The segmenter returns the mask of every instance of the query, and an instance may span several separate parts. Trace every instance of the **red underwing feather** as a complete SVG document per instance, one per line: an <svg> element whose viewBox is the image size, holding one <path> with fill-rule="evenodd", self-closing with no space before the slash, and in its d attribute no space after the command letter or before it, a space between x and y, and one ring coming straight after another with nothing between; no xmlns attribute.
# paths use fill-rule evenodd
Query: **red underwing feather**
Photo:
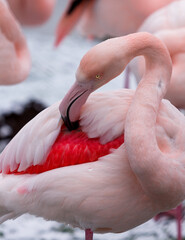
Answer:
<svg viewBox="0 0 185 240"><path fill-rule="evenodd" d="M110 149L117 149L124 141L124 136L122 135L114 140L105 144L101 144L98 138L88 138L86 134L79 130L72 131L70 132L65 129L62 129L54 144L53 144L45 162L41 165L32 166L21 172L18 172L18 168L14 171L8 173L29 174L36 174L51 170L57 168L74 165L79 164L96 161L101 157L106 155L110 153Z"/></svg>

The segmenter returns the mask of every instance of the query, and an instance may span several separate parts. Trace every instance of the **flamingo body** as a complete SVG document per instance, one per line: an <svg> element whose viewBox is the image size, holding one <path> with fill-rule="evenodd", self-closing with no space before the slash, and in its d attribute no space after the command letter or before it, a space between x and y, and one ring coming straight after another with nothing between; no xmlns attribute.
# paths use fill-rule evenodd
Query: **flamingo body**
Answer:
<svg viewBox="0 0 185 240"><path fill-rule="evenodd" d="M183 0L177 0L179 1L174 1L170 3L170 2L161 8L160 9L156 9L152 14L148 16L139 28L138 31L143 32L141 31L146 31L152 33L154 33L162 30L171 29L175 29L184 27L184 16L183 11L185 3L185 1Z"/></svg>
<svg viewBox="0 0 185 240"><path fill-rule="evenodd" d="M119 148L93 162L71 166L58 168L38 174L16 174L0 175L1 179L0 184L0 191L3 195L0 202L0 206L1 222L7 219L16 217L27 212L34 215L61 222L65 222L78 227L85 229L89 228L96 232L122 232L142 223L154 216L160 211L160 205L153 201L145 194L130 167L124 144L122 144ZM92 94L87 102L83 107L81 115L81 128L90 136L96 137L105 142L118 135L123 134L126 116L127 111L135 91L122 89L114 92ZM11 168L21 156L21 163L26 162L33 166L36 159L39 165L43 160L41 155L34 159L38 144L41 153L43 148L48 148L47 152L51 151L51 141L45 142L45 136L51 136L56 130L54 122L58 122L58 131L59 133L63 122L59 121L58 102L42 112L24 127L9 144L0 156L1 170L6 173L8 164ZM171 143L170 137L171 133L171 121L179 127L183 125L183 115L174 108L169 102L164 100L161 106L161 113L159 113L156 129L158 133L158 142L163 152ZM28 132L35 136L32 143L29 137ZM13 148L14 142L21 143L18 148ZM20 172L27 168L20 165ZM109 119L109 124L106 125L103 123ZM45 135L40 139L41 132ZM21 142L22 137L28 135L28 138L25 137ZM167 124L165 125L163 121L164 117ZM106 108L103 104L107 102ZM144 214L139 214L141 210ZM34 126L37 121L37 127ZM94 132L95 125L97 126Z"/></svg>
<svg viewBox="0 0 185 240"><path fill-rule="evenodd" d="M89 228L97 232L121 232L131 227L130 225L134 218L133 215L121 222L120 219L127 215L131 209L125 208L126 202L129 202L129 198L133 197L132 207L143 198L142 191L137 182L135 177L130 168L123 144L118 149L102 157L97 161L84 164L80 164L67 167L63 167L37 174L25 174L17 175L11 174L5 175L1 175L0 192L7 192L2 199L0 211L1 216L0 221L10 218L19 216L24 213L28 212L37 216L41 216L47 219L63 222L85 229ZM21 162L25 161L33 165L34 159L34 154L37 150L33 150L36 145L40 142L39 148L42 153L42 146L46 148L45 135L49 136L52 132L56 131L54 121L59 122L58 126L59 132L62 124L59 118L58 103L40 113L19 132L6 148L1 155L1 165L3 172L7 169L7 160L12 166L21 156ZM88 106L84 106L84 110L82 113L82 129L89 126L88 122L91 118L91 127L96 121L98 124L97 115L100 110L106 120L112 109L115 113L114 103L111 99L111 105L105 109L103 104L105 99L110 100L109 96L116 94L112 93L103 95L95 94L95 102L99 99L99 108L90 115L88 114L94 106L92 105L93 95ZM126 104L121 104L126 111L133 95L133 91L126 91L125 96L118 92L116 99L117 104L122 99L127 99ZM16 153L12 148L13 144L31 131L35 137L31 143L29 136L21 141L23 141ZM105 126L100 135L97 131L93 133L101 139L106 138L105 131L110 131L109 127ZM149 218L150 218L148 213L141 216L141 218L135 222L134 226L139 224ZM126 113L120 111L117 115L118 124L120 118L124 121L123 117ZM146 197L144 197L143 209L148 205L152 205ZM113 137L119 129L115 129L115 133L111 134L113 129L107 134ZM32 155L24 155L31 150L28 149L32 146ZM43 160L41 155L36 157L38 162ZM43 138L40 138L40 134L38 130L41 130L44 134ZM119 125L122 129L122 134L124 129L123 121ZM38 125L38 118L41 122L35 129L35 121ZM109 126L112 126L115 122L110 120ZM132 188L132 193L124 194ZM153 210L149 212L154 216ZM142 207L138 205L138 211ZM45 121L47 118L47 128ZM42 139L44 144L40 144ZM133 196L137 194L137 199ZM10 200L14 198L14 203ZM15 154L18 156L14 159ZM49 142L49 149L51 144ZM123 198L125 203L123 205ZM122 176L121 179L118 175Z"/></svg>
<svg viewBox="0 0 185 240"><path fill-rule="evenodd" d="M81 32L87 36L92 35L99 37L112 36L120 36L128 34L136 31L140 26L145 19L147 17L151 14L157 10L173 1L173 0L152 1L140 0L133 0L127 1L117 0L116 3L112 0L96 0L94 6L89 7L86 11L91 13L82 15L81 26ZM99 31L100 26L102 31ZM92 25L95 28L91 28Z"/></svg>

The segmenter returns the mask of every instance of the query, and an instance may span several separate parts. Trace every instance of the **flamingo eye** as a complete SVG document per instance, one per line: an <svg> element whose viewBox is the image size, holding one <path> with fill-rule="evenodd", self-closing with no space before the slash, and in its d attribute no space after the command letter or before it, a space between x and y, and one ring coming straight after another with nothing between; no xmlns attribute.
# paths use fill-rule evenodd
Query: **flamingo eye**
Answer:
<svg viewBox="0 0 185 240"><path fill-rule="evenodd" d="M101 78L100 74L97 74L96 77L96 79L100 79Z"/></svg>

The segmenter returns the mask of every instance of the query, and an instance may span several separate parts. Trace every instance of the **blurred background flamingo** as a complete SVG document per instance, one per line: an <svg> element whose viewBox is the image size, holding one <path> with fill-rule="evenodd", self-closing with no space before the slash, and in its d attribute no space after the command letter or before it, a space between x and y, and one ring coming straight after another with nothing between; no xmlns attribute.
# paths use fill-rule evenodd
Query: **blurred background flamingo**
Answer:
<svg viewBox="0 0 185 240"><path fill-rule="evenodd" d="M18 20L20 24L25 25L31 25L29 26L39 25L46 22L51 16L53 12L55 6L56 0L17 0L11 1L13 0L7 0L8 4L17 20Z"/></svg>
<svg viewBox="0 0 185 240"><path fill-rule="evenodd" d="M1 0L0 3L0 84L6 85L18 83L26 79L29 73L31 64L29 51L27 45L25 38L22 33L21 29L18 23L14 17L6 4Z"/></svg>
<svg viewBox="0 0 185 240"><path fill-rule="evenodd" d="M93 37L102 39L110 36L114 37L117 36L121 36L129 33L136 32L137 30L144 20L147 17L153 12L169 3L174 0L159 0L155 1L137 0L117 0L115 5L115 0L83 0L79 1L69 0L66 9L63 14L57 28L56 36L56 40L55 44L58 45L61 40L79 23L78 28L82 35L89 37Z"/></svg>
<svg viewBox="0 0 185 240"><path fill-rule="evenodd" d="M147 18L139 29L138 31L145 31L153 33L163 41L167 47L170 53L172 59L173 65L173 69L171 82L165 97L171 101L176 107L180 108L185 109L185 75L184 71L185 61L185 47L184 43L185 39L185 17L184 13L185 5L185 0L180 0L182 1L177 1L172 3L165 7L157 11ZM141 77L144 70L144 59L141 57L136 58L130 65L130 70L134 75L138 83Z"/></svg>
<svg viewBox="0 0 185 240"><path fill-rule="evenodd" d="M27 79L27 78L30 73L31 65L31 58L26 39L24 35L18 21L14 16L8 4L4 1L0 0L0 85L10 85L20 83ZM43 109L43 105L42 105L33 101L24 104L24 108L23 112L15 113L16 112L10 113L0 114L0 137L1 143L0 150L2 149L4 144L8 142L17 132L21 128L32 118L39 112ZM11 1L14 5L17 1Z"/></svg>

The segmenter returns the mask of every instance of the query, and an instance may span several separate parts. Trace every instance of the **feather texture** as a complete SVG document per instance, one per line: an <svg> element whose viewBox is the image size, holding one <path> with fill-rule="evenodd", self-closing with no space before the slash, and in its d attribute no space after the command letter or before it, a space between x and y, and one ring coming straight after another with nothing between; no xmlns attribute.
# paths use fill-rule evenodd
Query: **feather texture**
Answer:
<svg viewBox="0 0 185 240"><path fill-rule="evenodd" d="M6 147L2 154L0 156L0 170L4 173L9 171L14 171L19 166L18 171L23 171L30 166L34 165L41 164L45 161L49 151L51 147L55 141L60 131L62 124L62 122L58 108L59 103L56 103L39 114L31 121L22 128L20 132L16 135Z"/></svg>

